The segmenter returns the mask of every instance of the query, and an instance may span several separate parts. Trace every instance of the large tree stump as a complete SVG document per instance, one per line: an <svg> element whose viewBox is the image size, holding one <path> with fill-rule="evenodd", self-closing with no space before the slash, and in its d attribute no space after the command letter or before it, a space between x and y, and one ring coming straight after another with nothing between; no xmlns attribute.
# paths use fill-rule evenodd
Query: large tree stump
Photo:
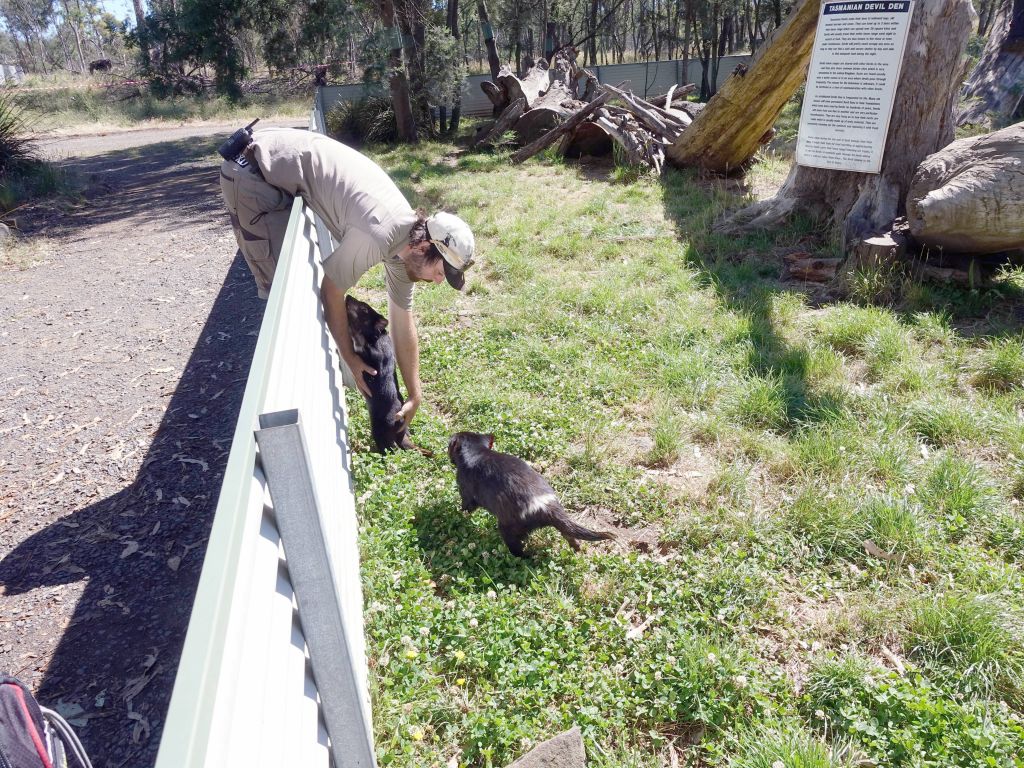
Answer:
<svg viewBox="0 0 1024 768"><path fill-rule="evenodd" d="M911 233L921 244L962 253L979 254L1024 248L1024 122L993 133L958 140L924 160L915 174L907 199L907 210Z"/></svg>
<svg viewBox="0 0 1024 768"><path fill-rule="evenodd" d="M968 102L958 115L958 124L962 125L971 123L991 125L994 117L997 121L1024 118L1024 37L1024 0L1002 0L992 25L992 30L982 56L964 87L963 96Z"/></svg>
<svg viewBox="0 0 1024 768"><path fill-rule="evenodd" d="M820 169L794 165L786 181L773 198L745 208L718 226L718 230L726 232L746 231L776 225L798 210L820 218L830 217L840 227L847 246L866 237L889 230L896 217L904 214L906 195L917 167L925 157L947 145L953 139L954 123L952 108L957 95L964 52L974 13L969 0L918 0L909 29L905 55L890 122L881 173L875 174ZM700 121L699 116L687 133Z"/></svg>
<svg viewBox="0 0 1024 768"><path fill-rule="evenodd" d="M667 155L672 162L682 165L694 165L719 173L727 173L737 170L755 154L760 145L760 140L774 124L786 103L804 81L810 58L819 11L819 2L815 0L801 0L780 28L775 30L758 50L745 74L731 76L686 131L668 148Z"/></svg>
<svg viewBox="0 0 1024 768"><path fill-rule="evenodd" d="M496 80L498 86L504 90L508 99L508 103L512 103L522 97L526 102L526 109L530 109L541 94L548 89L549 81L547 62L542 59L532 68L527 72L524 78L520 79L508 69L503 69Z"/></svg>

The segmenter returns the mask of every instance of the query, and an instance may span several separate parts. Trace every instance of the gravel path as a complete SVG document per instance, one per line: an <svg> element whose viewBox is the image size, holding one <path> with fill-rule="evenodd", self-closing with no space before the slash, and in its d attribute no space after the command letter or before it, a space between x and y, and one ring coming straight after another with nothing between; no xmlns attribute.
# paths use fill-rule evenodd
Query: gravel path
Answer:
<svg viewBox="0 0 1024 768"><path fill-rule="evenodd" d="M51 243L44 262L24 270L0 269L0 669L30 682L42 702L71 716L96 767L153 765L236 417L263 310L244 262L233 259L235 243L220 200L215 149L234 125L201 127L77 137L50 143L46 151L86 178L88 200L66 214L24 212L18 222Z"/></svg>

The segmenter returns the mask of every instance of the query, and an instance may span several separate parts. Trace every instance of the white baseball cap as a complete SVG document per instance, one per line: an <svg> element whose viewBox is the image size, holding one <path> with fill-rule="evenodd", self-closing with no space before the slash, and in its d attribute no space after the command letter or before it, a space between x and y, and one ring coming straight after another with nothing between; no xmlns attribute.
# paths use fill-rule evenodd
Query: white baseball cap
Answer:
<svg viewBox="0 0 1024 768"><path fill-rule="evenodd" d="M442 211L428 218L426 223L429 239L438 249L445 261L444 268L447 281L455 290L462 290L465 281L464 273L474 262L475 240L468 224L456 215Z"/></svg>

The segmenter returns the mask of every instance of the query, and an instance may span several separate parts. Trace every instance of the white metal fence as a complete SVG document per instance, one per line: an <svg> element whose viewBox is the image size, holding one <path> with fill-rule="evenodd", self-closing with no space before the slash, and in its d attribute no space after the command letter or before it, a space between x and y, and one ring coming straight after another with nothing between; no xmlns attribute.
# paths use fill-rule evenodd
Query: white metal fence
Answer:
<svg viewBox="0 0 1024 768"><path fill-rule="evenodd" d="M593 71L601 83L617 84L626 80L634 93L643 97L665 94L673 84L701 83L701 65L699 60L688 59L628 64L607 65L587 68ZM467 78L462 89L461 111L466 115L491 115L492 105L480 88L480 83L491 79L489 75L475 75ZM318 88L318 105L325 115L338 101L350 101L359 99L367 92L363 84L351 84ZM721 57L716 84L720 87L740 63L747 64L751 59L750 55Z"/></svg>
<svg viewBox="0 0 1024 768"><path fill-rule="evenodd" d="M346 409L336 351L323 318L319 297L321 276L317 229L312 212L297 198L294 204L246 386L158 756L156 768L311 767L331 765L327 733L285 557L254 438L260 414L297 408L302 420L315 494L325 521L326 544L333 561L334 591L338 594L356 690L348 692L364 716L358 728L373 761L355 505L348 453ZM334 766L360 765L355 750L334 750Z"/></svg>

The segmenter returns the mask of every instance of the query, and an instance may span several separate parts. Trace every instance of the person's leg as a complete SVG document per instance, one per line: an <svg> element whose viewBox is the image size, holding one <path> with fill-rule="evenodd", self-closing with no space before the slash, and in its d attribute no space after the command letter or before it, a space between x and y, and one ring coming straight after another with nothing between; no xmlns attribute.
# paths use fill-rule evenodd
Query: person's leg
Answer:
<svg viewBox="0 0 1024 768"><path fill-rule="evenodd" d="M255 280L260 298L264 299L268 296L291 210L293 197L267 183L251 169L243 167L232 161L226 161L221 166L220 177L221 189L240 251L245 259Z"/></svg>

